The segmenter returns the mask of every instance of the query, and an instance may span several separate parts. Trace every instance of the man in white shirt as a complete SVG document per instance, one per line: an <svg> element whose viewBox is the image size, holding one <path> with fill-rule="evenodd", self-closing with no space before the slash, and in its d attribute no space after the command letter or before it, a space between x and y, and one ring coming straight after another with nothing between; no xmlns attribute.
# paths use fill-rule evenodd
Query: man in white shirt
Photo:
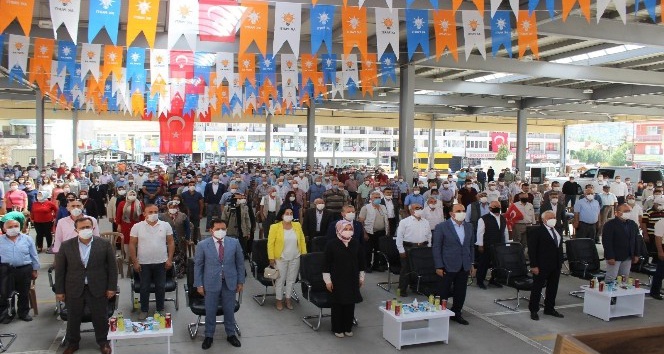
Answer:
<svg viewBox="0 0 664 354"><path fill-rule="evenodd" d="M486 191L485 191L487 198L488 202L498 201L500 196L500 191L497 190L496 183L497 182L493 181L488 183L488 187Z"/></svg>
<svg viewBox="0 0 664 354"><path fill-rule="evenodd" d="M614 181L610 186L610 192L614 194L616 196L618 203L618 205L622 204L625 202L625 198L629 193L627 184L623 182L620 176L615 176Z"/></svg>
<svg viewBox="0 0 664 354"><path fill-rule="evenodd" d="M309 188L309 181L307 177L305 176L304 171L300 171L298 175L293 178L293 179L298 185L299 189L303 191L305 193L307 193Z"/></svg>
<svg viewBox="0 0 664 354"><path fill-rule="evenodd" d="M416 203L409 205L410 216L402 220L399 224L397 231L396 243L401 259L401 269L399 281L400 296L406 297L410 270L407 251L412 248L427 247L431 247L431 239L432 235L429 223L423 216L423 207Z"/></svg>
<svg viewBox="0 0 664 354"><path fill-rule="evenodd" d="M484 215L478 220L477 229L477 239L475 244L478 248L479 255L478 259L477 278L477 284L479 288L486 290L486 286L484 283L488 269L491 267L491 254L493 245L505 242L509 242L509 234L506 225L506 221L505 217L501 215L501 205L499 201L495 200L490 203L489 208L490 212ZM488 283L497 287L503 287L492 279Z"/></svg>
<svg viewBox="0 0 664 354"><path fill-rule="evenodd" d="M148 317L150 290L150 284L154 283L157 313L164 311L166 271L173 267L173 256L175 248L172 228L169 223L158 219L158 207L154 205L147 205L144 210L145 220L134 225L130 232L130 241L129 245L130 257L134 271L140 273L140 301L141 311L139 315L139 320L143 320Z"/></svg>
<svg viewBox="0 0 664 354"><path fill-rule="evenodd" d="M599 194L601 201L601 206L599 218L598 229L598 237L602 238L601 237L603 227L606 222L614 216L615 208L618 204L617 196L610 192L611 187L607 185L603 185L603 192Z"/></svg>
<svg viewBox="0 0 664 354"><path fill-rule="evenodd" d="M630 194L626 196L626 202L632 209L632 211L630 215L630 219L634 221L640 226L642 225L642 218L644 214L644 211L642 206L636 202L636 199L634 195Z"/></svg>
<svg viewBox="0 0 664 354"><path fill-rule="evenodd" d="M516 223L513 227L513 242L520 242L523 246L525 251L527 247L527 237L526 232L527 226L535 224L534 208L532 204L528 202L528 193L519 193L519 202L514 203L515 207L520 211L523 216L523 218Z"/></svg>
<svg viewBox="0 0 664 354"><path fill-rule="evenodd" d="M437 225L445 220L442 205L440 205L438 200L435 197L431 196L427 200L427 206L423 208L423 218L429 222L430 228L433 231Z"/></svg>
<svg viewBox="0 0 664 354"><path fill-rule="evenodd" d="M369 203L363 206L360 211L358 221L363 222L366 257L366 272L370 273L374 270L383 271L385 268L383 257L379 257L379 239L386 236L388 231L389 225L386 206L382 205L382 197L380 192L375 191L370 194Z"/></svg>

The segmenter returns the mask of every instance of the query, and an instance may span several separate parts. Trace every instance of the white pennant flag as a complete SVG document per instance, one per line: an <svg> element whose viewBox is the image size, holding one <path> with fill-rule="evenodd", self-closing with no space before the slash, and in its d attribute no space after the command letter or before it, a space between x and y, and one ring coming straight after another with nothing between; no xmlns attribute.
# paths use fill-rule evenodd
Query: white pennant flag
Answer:
<svg viewBox="0 0 664 354"><path fill-rule="evenodd" d="M207 114L210 104L209 91L209 87L206 86L204 89L204 93L203 95L199 95L198 100L198 102L196 112L196 116L203 115Z"/></svg>
<svg viewBox="0 0 664 354"><path fill-rule="evenodd" d="M81 107L84 102L85 93L85 89L83 86L83 88L79 86L79 83L74 83L70 91L72 96L72 102L79 101L79 108Z"/></svg>
<svg viewBox="0 0 664 354"><path fill-rule="evenodd" d="M273 44L273 53L276 54L282 47L285 42L288 42L292 50L294 55L299 56L299 52L301 25L301 4L282 2L276 2L275 7L274 35Z"/></svg>
<svg viewBox="0 0 664 354"><path fill-rule="evenodd" d="M389 9L391 10L393 5L393 0L386 0L386 3Z"/></svg>
<svg viewBox="0 0 664 354"><path fill-rule="evenodd" d="M66 73L65 69L60 72L62 73L58 73L58 61L54 60L53 59L52 64L50 82L49 88L50 87L51 91L56 84L57 84L60 90L61 91L62 91L65 85Z"/></svg>
<svg viewBox="0 0 664 354"><path fill-rule="evenodd" d="M123 95L122 96L123 98L128 95L127 94L126 72L126 68L122 68L121 70L121 74L119 75L113 75L112 82L112 94L114 95L119 92L118 96ZM118 97L118 101L119 101L119 97Z"/></svg>
<svg viewBox="0 0 664 354"><path fill-rule="evenodd" d="M287 106L295 107L297 104L297 93L298 77L297 56L290 54L281 54L281 75L282 83L281 81L283 100Z"/></svg>
<svg viewBox="0 0 664 354"><path fill-rule="evenodd" d="M623 23L626 24L626 0L613 0L616 10L619 14ZM611 0L597 0L597 23L599 23L602 16Z"/></svg>
<svg viewBox="0 0 664 354"><path fill-rule="evenodd" d="M503 0L490 0L491 12L491 18L493 18L500 5L502 1ZM518 21L519 4L519 0L509 0L509 2L514 14Z"/></svg>
<svg viewBox="0 0 664 354"><path fill-rule="evenodd" d="M101 44L96 44L82 43L81 60L81 77L85 77L89 71L98 82L100 74Z"/></svg>
<svg viewBox="0 0 664 354"><path fill-rule="evenodd" d="M150 52L150 72L151 82L154 83L160 79L167 83L169 75L169 67L170 55L168 50L162 49L152 49Z"/></svg>
<svg viewBox="0 0 664 354"><path fill-rule="evenodd" d="M239 74L234 72L233 76L229 90L229 101L233 101L233 97L236 96L239 101L241 102L243 98L242 88L242 84L240 83Z"/></svg>
<svg viewBox="0 0 664 354"><path fill-rule="evenodd" d="M24 75L27 75L27 64L29 47L29 37L18 35L10 34L9 38L8 59L8 69L11 70L17 67L21 69Z"/></svg>
<svg viewBox="0 0 664 354"><path fill-rule="evenodd" d="M57 39L57 32L61 25L64 24L73 42L76 43L77 39L79 20L81 0L49 0L49 4L52 24L55 39Z"/></svg>
<svg viewBox="0 0 664 354"><path fill-rule="evenodd" d="M335 99L338 94L342 100L343 98L344 100L344 88L345 86L343 82L342 84L342 79L343 73L340 73L338 71L336 76L335 81L332 85L331 92L331 99Z"/></svg>
<svg viewBox="0 0 664 354"><path fill-rule="evenodd" d="M475 10L462 10L462 16L465 44L466 61L468 59L473 48L476 46L485 60L486 60L486 53L485 40L484 27L483 14L482 14Z"/></svg>
<svg viewBox="0 0 664 354"><path fill-rule="evenodd" d="M342 85L346 86L351 78L357 87L359 87L358 67L357 62L357 54L351 54L347 55L342 55Z"/></svg>
<svg viewBox="0 0 664 354"><path fill-rule="evenodd" d="M164 88L164 94L159 96L157 116L166 115L169 110L170 110L171 106L170 87L169 85L165 85Z"/></svg>
<svg viewBox="0 0 664 354"><path fill-rule="evenodd" d="M377 51L377 58L381 58L389 43L392 47L392 49L397 58L399 58L399 37L400 33L399 28L399 24L398 9L391 10L384 8L375 8L376 29Z"/></svg>
<svg viewBox="0 0 664 354"><path fill-rule="evenodd" d="M222 84L225 79L230 84L233 78L234 62L234 53L228 52L217 52L215 61L216 67L216 78L217 82L215 84L218 86Z"/></svg>
<svg viewBox="0 0 664 354"><path fill-rule="evenodd" d="M172 101L176 96L176 95L183 99L184 101L185 97L186 85L186 80L184 79L171 79L170 90L170 96Z"/></svg>
<svg viewBox="0 0 664 354"><path fill-rule="evenodd" d="M196 48L197 35L199 30L199 6L198 1L184 0L169 0L169 6L168 49L172 48L183 34L191 50L195 50Z"/></svg>
<svg viewBox="0 0 664 354"><path fill-rule="evenodd" d="M257 98L254 90L248 91L250 90L246 90L249 95L245 97L244 104L244 108L245 112L249 107L253 107L255 110L257 107Z"/></svg>

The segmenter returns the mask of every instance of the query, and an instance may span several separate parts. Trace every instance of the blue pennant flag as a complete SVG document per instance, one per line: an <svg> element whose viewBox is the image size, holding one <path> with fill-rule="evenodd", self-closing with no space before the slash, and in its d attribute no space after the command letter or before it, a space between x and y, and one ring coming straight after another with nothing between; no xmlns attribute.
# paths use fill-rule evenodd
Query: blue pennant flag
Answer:
<svg viewBox="0 0 664 354"><path fill-rule="evenodd" d="M94 39L102 28L105 27L110 39L114 45L117 44L117 40L122 0L93 0L89 1L89 5L88 42L92 44Z"/></svg>
<svg viewBox="0 0 664 354"><path fill-rule="evenodd" d="M258 90L258 86L253 86L249 84L247 84L243 87L245 88L244 93L244 102L249 99L252 95L256 100L257 103L259 95Z"/></svg>
<svg viewBox="0 0 664 354"><path fill-rule="evenodd" d="M135 92L144 93L146 81L145 58L146 53L144 48L134 47L130 47L127 49L126 68L126 78L128 82L131 82L131 92Z"/></svg>
<svg viewBox="0 0 664 354"><path fill-rule="evenodd" d="M4 34L0 34L0 53L4 53L4 41L5 37ZM0 63L1 65L1 60Z"/></svg>
<svg viewBox="0 0 664 354"><path fill-rule="evenodd" d="M336 84L337 64L337 54L323 54L321 58L322 58L322 69L324 81L325 84Z"/></svg>
<svg viewBox="0 0 664 354"><path fill-rule="evenodd" d="M425 56L429 57L429 33L428 10L422 10L408 9L406 11L407 33L407 44L409 59L412 59L413 55L419 44L420 45Z"/></svg>
<svg viewBox="0 0 664 354"><path fill-rule="evenodd" d="M116 109L116 97L113 95L112 90L112 83L110 78L106 80L104 87L103 100L106 101L108 111L115 111Z"/></svg>
<svg viewBox="0 0 664 354"><path fill-rule="evenodd" d="M264 85L266 79L270 80L273 87L277 85L276 80L276 72L275 57L269 53L264 56L260 55L259 58L259 74L258 81L260 86Z"/></svg>
<svg viewBox="0 0 664 354"><path fill-rule="evenodd" d="M495 57L501 46L504 46L510 58L512 57L512 46L511 33L512 29L511 24L511 11L503 10L498 10L495 14L491 21L492 50L493 56Z"/></svg>
<svg viewBox="0 0 664 354"><path fill-rule="evenodd" d="M206 85L210 85L210 74L212 70L212 65L214 65L215 59L215 54L211 53L203 52L195 52L194 69L194 78L196 78L204 81Z"/></svg>
<svg viewBox="0 0 664 354"><path fill-rule="evenodd" d="M388 79L391 79L395 83L397 82L396 73L396 67L398 64L397 59L395 54L390 52L385 52L380 59L380 72L383 85L387 83Z"/></svg>
<svg viewBox="0 0 664 354"><path fill-rule="evenodd" d="M66 69L67 74L70 75L74 74L76 63L76 57L77 53L76 44L70 41L59 40L58 43L58 66L57 71L59 75L63 69Z"/></svg>
<svg viewBox="0 0 664 354"><path fill-rule="evenodd" d="M552 18L553 19L555 15L555 0L546 0L546 7L549 13L551 19ZM529 0L528 5L529 15L532 15L533 11L537 9L540 0ZM637 6L638 8L638 4L637 2Z"/></svg>
<svg viewBox="0 0 664 354"><path fill-rule="evenodd" d="M635 3L635 13L639 11L639 6L641 1L643 1L644 5L648 12L653 22L656 22L656 11L657 1L655 0L636 0Z"/></svg>
<svg viewBox="0 0 664 354"><path fill-rule="evenodd" d="M154 116L157 114L158 110L158 105L160 96L159 92L153 96L149 95L150 94L147 95L146 108L146 115L151 116L149 115Z"/></svg>
<svg viewBox="0 0 664 354"><path fill-rule="evenodd" d="M429 0L433 8L433 9L437 10L438 8L439 0ZM409 8L415 0L406 0L406 7Z"/></svg>
<svg viewBox="0 0 664 354"><path fill-rule="evenodd" d="M196 114L197 107L198 107L199 96L196 94L185 94L185 98L183 112L183 116L191 116Z"/></svg>
<svg viewBox="0 0 664 354"><path fill-rule="evenodd" d="M355 97L358 89L358 87L354 80L351 79L350 78L346 84L347 91L349 95L350 96Z"/></svg>
<svg viewBox="0 0 664 354"><path fill-rule="evenodd" d="M312 7L310 13L311 37L311 53L316 54L324 40L329 54L332 53L332 40L334 20L334 12L336 7L332 5L318 5Z"/></svg>

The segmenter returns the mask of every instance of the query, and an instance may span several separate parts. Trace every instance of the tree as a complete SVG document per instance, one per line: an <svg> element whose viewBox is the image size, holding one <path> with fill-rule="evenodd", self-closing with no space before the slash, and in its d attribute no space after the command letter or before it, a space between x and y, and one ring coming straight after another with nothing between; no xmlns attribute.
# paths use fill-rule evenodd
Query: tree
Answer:
<svg viewBox="0 0 664 354"><path fill-rule="evenodd" d="M614 166L624 166L628 164L627 155L632 149L632 145L628 143L624 143L619 146L612 152L608 158L609 165Z"/></svg>
<svg viewBox="0 0 664 354"><path fill-rule="evenodd" d="M608 152L603 150L597 149L583 149L571 152L572 157L579 160L579 161L584 162L590 164L596 164L605 162L608 160L609 154Z"/></svg>
<svg viewBox="0 0 664 354"><path fill-rule="evenodd" d="M508 155L509 157L510 152L506 144L504 144L499 147L495 160L507 160Z"/></svg>

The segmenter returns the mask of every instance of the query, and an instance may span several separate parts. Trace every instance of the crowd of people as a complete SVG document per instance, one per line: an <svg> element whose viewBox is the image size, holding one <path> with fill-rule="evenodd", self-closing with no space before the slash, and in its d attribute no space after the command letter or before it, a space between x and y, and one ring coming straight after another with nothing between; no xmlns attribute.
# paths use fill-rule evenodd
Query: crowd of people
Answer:
<svg viewBox="0 0 664 354"><path fill-rule="evenodd" d="M408 181L398 175L390 177L381 168L316 166L287 163L264 165L250 162L170 164L166 169L152 169L136 164L98 164L94 162L83 166L51 165L43 168L2 165L0 169L4 183L0 184L0 210L3 235L0 239L0 260L14 279L13 287L19 292L18 317L29 322L27 288L30 279L36 279L40 253L55 253L56 296L71 309L67 328L68 354L78 350L80 321L74 317L85 303L96 313L93 322L102 354L111 352L105 337L109 328L102 310L118 288L114 247L123 247L134 272L141 273L139 321L149 316L150 283L154 284L157 312L164 312L164 286L167 271L174 266L177 278L186 276L188 259L194 257L194 285L206 301L205 349L211 348L218 302L231 305L245 281L244 261L250 256L254 239L266 239L269 264L279 271L275 281L277 310L292 309L291 294L300 269L299 256L312 251L313 238L326 236L324 281L332 300L332 330L337 337L351 337L355 305L362 301L361 290L366 273L387 271L384 258L378 255L380 239L393 238L401 260L399 296L408 297L410 280L409 258L414 248L431 248L439 281L433 292L443 298L452 298L453 321L467 325L462 312L469 277L475 277L478 288L502 287L489 272L492 267L491 251L497 243L516 242L522 245L534 279L530 305L532 320L537 320L542 287L547 283L544 314L563 318L554 308L559 274L563 261L563 237L590 238L603 245L606 261L607 281L629 274L632 263L654 261L658 269L652 283L651 296L659 301L664 265L664 199L662 181L635 185L616 176L612 181L600 181L602 191L595 191L593 185L579 186L572 177L563 184L545 179L540 185L530 184L508 168L501 171L466 168L453 175L429 169ZM121 244L111 245L100 236L99 220L107 218L114 231L122 233ZM231 345L240 346L234 326L233 306L224 305L226 334ZM5 305L0 304L0 321L12 321ZM94 274L85 272L91 262L102 267ZM527 238L526 229L537 225L537 231ZM31 225L36 234L35 240L27 234ZM65 266L76 262L79 268Z"/></svg>

